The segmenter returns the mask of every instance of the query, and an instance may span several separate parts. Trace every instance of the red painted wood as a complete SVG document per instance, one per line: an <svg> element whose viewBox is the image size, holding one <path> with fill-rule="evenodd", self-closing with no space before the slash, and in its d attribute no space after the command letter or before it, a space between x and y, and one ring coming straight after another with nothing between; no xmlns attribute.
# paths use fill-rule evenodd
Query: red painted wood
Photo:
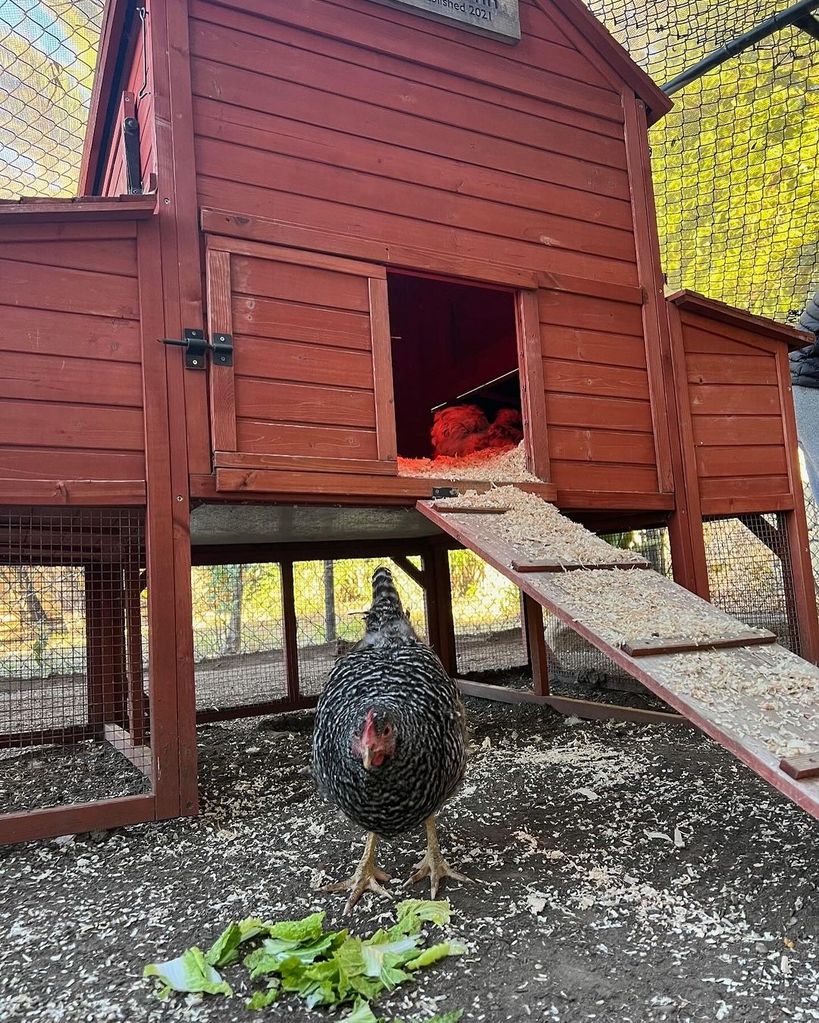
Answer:
<svg viewBox="0 0 819 1023"><path fill-rule="evenodd" d="M546 403L548 422L552 426L595 428L603 424L610 428L652 434L652 421L650 404L647 398L637 399L630 397L619 398L606 395L583 394L572 390L562 391L549 389L547 380ZM609 371L614 377L620 373L612 373L610 366Z"/></svg>
<svg viewBox="0 0 819 1023"><path fill-rule="evenodd" d="M211 358L209 376L210 391L211 441L214 450L235 450L237 446L235 377L233 364L224 367ZM206 256L206 268L208 323L208 333L212 344L220 333L233 338L234 332L232 305L231 254L225 251L209 250Z"/></svg>
<svg viewBox="0 0 819 1023"><path fill-rule="evenodd" d="M775 356L755 355L747 354L732 358L727 358L722 354L709 354L688 352L686 361L689 384L712 384L727 383L757 385L777 385Z"/></svg>
<svg viewBox="0 0 819 1023"><path fill-rule="evenodd" d="M770 415L763 416L695 415L692 419L694 443L699 446L727 445L732 442L739 446L773 444L784 446L783 422L781 417Z"/></svg>
<svg viewBox="0 0 819 1023"><path fill-rule="evenodd" d="M642 369L622 367L613 372L612 367L593 363L558 360L547 356L544 360L544 374L545 386L548 391L584 395L647 400L649 396L647 373ZM548 345L548 328L544 326L544 335Z"/></svg>
<svg viewBox="0 0 819 1023"><path fill-rule="evenodd" d="M22 814L0 815L0 843L13 843L53 837L65 834L86 832L122 827L151 820L154 816L154 797L150 795L138 795L96 802L38 810L29 810Z"/></svg>
<svg viewBox="0 0 819 1023"><path fill-rule="evenodd" d="M114 317L106 317L73 313L62 310L29 309L17 306L0 305L0 342L4 351L37 353L72 358L95 359L118 362L139 363L139 326L136 321Z"/></svg>

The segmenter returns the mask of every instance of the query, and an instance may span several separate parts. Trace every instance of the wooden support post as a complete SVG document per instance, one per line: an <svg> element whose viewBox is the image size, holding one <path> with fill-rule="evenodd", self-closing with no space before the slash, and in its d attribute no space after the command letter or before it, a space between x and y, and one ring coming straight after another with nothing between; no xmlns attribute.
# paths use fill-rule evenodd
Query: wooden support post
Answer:
<svg viewBox="0 0 819 1023"><path fill-rule="evenodd" d="M446 671L453 676L457 671L457 657L452 609L451 586L448 552L446 548L431 546L422 556L423 565L427 583L425 588L427 617L429 628L430 644L438 655Z"/></svg>
<svg viewBox="0 0 819 1023"><path fill-rule="evenodd" d="M550 693L548 668L548 653L544 636L544 629L543 610L540 604L527 594L523 594L524 619L535 695L546 696Z"/></svg>
<svg viewBox="0 0 819 1023"><path fill-rule="evenodd" d="M426 590L427 580L423 570L418 568L410 561L408 556L404 555L395 555L390 558L394 564L422 589Z"/></svg>
<svg viewBox="0 0 819 1023"><path fill-rule="evenodd" d="M796 652L805 659L819 665L819 625L817 621L817 598L810 553L804 505L799 503L794 510L781 513L784 519L782 530L787 537L787 543L790 556L789 561L783 561L783 575L785 586L787 612L790 620L792 614L796 627ZM790 571L785 570L789 563Z"/></svg>
<svg viewBox="0 0 819 1023"><path fill-rule="evenodd" d="M281 566L281 588L282 592L284 659L286 671L286 688L288 700L298 701L300 695L298 645L298 625L295 604L293 561L282 561Z"/></svg>

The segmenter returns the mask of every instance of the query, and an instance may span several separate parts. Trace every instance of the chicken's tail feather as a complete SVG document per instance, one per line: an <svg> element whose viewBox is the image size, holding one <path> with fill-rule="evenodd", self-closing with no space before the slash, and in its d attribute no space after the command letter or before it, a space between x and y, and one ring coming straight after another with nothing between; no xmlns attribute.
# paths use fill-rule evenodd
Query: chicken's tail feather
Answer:
<svg viewBox="0 0 819 1023"><path fill-rule="evenodd" d="M372 604L366 615L366 633L364 638L357 646L357 650L372 646L381 646L417 640L394 583L390 569L380 565L372 575Z"/></svg>

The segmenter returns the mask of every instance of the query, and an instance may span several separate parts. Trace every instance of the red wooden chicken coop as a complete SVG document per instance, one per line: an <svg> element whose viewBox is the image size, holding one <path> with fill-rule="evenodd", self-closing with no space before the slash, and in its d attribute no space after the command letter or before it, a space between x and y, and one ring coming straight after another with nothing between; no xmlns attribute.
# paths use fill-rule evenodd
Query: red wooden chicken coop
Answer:
<svg viewBox="0 0 819 1023"><path fill-rule="evenodd" d="M0 625L9 635L22 614L34 625L24 659L0 632L0 774L9 757L31 756L26 783L0 804L0 838L17 840L196 812L196 720L305 707L316 701L301 685L293 565L304 558L393 557L425 592L428 638L455 672L448 550L460 544L473 549L521 587L535 684L529 695L465 682L466 691L499 699L529 699L587 715L653 718L651 713L564 699L549 691L542 619L544 607L814 814L819 806L819 781L810 777L819 735L808 711L817 691L819 640L787 367L787 348L805 342L797 332L686 292L665 297L652 197L647 129L671 104L577 0L499 0L443 5L432 0L146 0L109 0L77 200L24 201L0 205L0 546L6 605ZM280 565L286 691L234 707L229 696L196 710L191 567L251 562ZM763 540L777 563L790 651L766 629L739 625L705 603L711 581L702 523L731 517ZM435 409L473 400L522 411L520 463L491 480L470 475L474 463L413 471L429 455L429 427ZM676 586L631 556L594 546L594 533L667 527ZM97 767L111 786L70 796L40 783L50 755L79 755L78 779ZM791 680L788 700L759 721L757 689L722 691L724 677ZM660 614L644 636L628 630L653 585L676 630ZM528 507L565 512L535 536L519 528ZM35 582L54 578L62 588L61 612L46 607ZM613 632L601 595L619 591L624 618Z"/></svg>

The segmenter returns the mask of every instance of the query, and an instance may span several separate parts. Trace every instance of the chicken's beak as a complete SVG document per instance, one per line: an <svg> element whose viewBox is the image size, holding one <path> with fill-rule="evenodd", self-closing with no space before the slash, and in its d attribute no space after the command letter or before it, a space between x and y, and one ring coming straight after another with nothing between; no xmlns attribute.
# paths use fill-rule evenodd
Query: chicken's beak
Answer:
<svg viewBox="0 0 819 1023"><path fill-rule="evenodd" d="M362 760L363 766L365 770L369 771L372 765L373 756L371 748L368 746L364 748Z"/></svg>

